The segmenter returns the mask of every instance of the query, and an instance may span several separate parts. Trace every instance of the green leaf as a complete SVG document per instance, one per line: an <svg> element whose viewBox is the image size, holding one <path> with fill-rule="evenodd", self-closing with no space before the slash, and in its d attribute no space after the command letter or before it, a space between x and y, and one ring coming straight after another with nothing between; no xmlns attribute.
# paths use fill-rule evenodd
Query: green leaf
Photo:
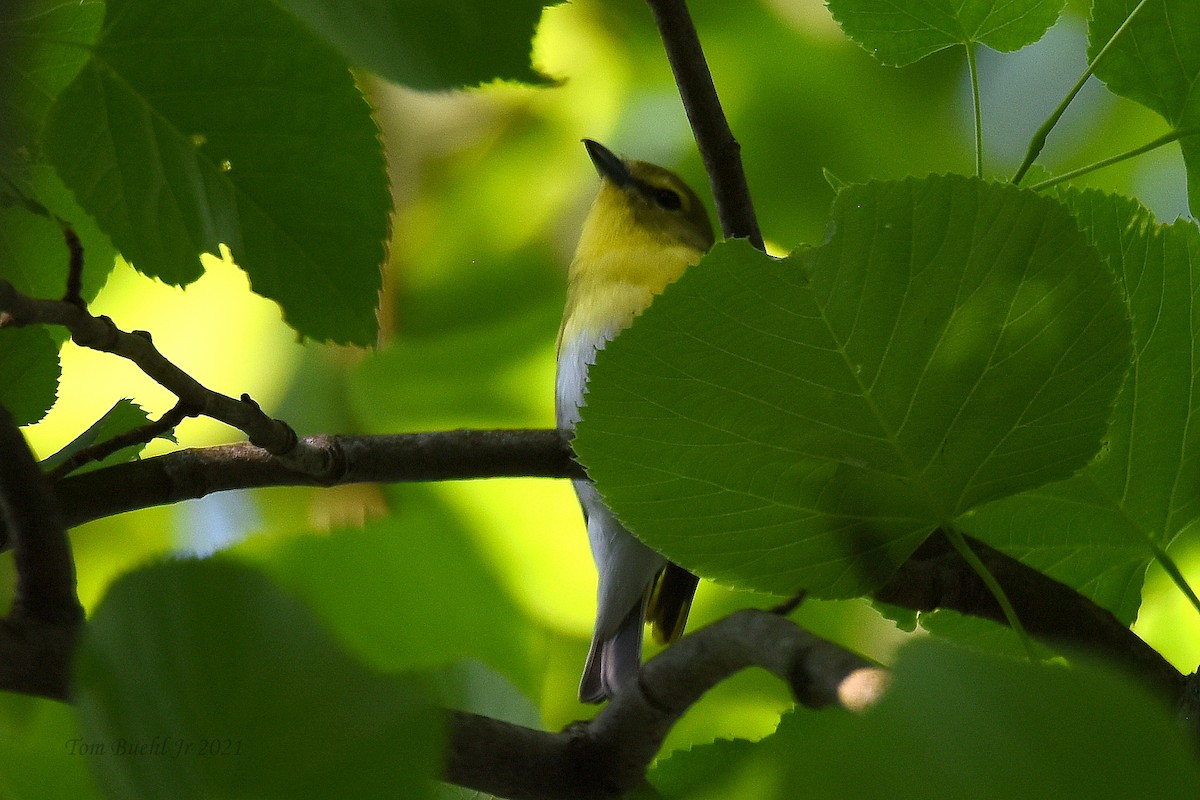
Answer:
<svg viewBox="0 0 1200 800"><path fill-rule="evenodd" d="M327 536L289 537L272 546L251 540L241 549L280 584L304 600L355 654L376 668L391 670L443 667L466 658L478 659L534 690L535 686L525 679L530 672L529 654L535 651L534 630L521 622L523 615L503 588L461 522L417 493L406 493L402 512L368 523L361 529L339 531ZM431 604L438 597L447 599L431 614Z"/></svg>
<svg viewBox="0 0 1200 800"><path fill-rule="evenodd" d="M831 189L832 188L835 194L850 185L849 183L839 178L827 169L823 169L822 172L824 179Z"/></svg>
<svg viewBox="0 0 1200 800"><path fill-rule="evenodd" d="M7 280L18 290L34 298L55 299L63 296L66 288L69 259L69 252L61 225L50 217L33 213L23 205L0 205L0 278ZM29 191L40 204L71 225L83 246L84 260L82 297L88 302L92 301L103 287L115 264L115 249L91 218L76 205L71 194L48 165L35 165L29 172ZM67 338L64 328L52 328L52 336L61 341Z"/></svg>
<svg viewBox="0 0 1200 800"><path fill-rule="evenodd" d="M166 9L157 0L111 0L107 20L90 62L52 107L46 133L47 152L66 184L139 271L180 286L201 275L200 254L227 244L257 293L280 302L287 322L306 337L367 345L375 342L375 314L390 202L382 154L369 108L342 61L298 23L267 0L179 0Z"/></svg>
<svg viewBox="0 0 1200 800"><path fill-rule="evenodd" d="M980 617L963 614L947 609L940 609L919 613L920 627L937 638L980 653L1008 657L1015 659L1029 659L1027 643L1021 640L1011 627L1004 624ZM1040 640L1033 640L1029 643L1033 646L1039 658L1046 661L1059 655L1059 651L1052 649L1050 645Z"/></svg>
<svg viewBox="0 0 1200 800"><path fill-rule="evenodd" d="M0 6L0 175L13 180L22 179L29 163L36 160L39 136L50 104L58 94L75 76L87 60L88 48L95 39L104 15L104 4L98 0L64 3L59 0L9 0ZM0 195L9 189L0 181Z"/></svg>
<svg viewBox="0 0 1200 800"><path fill-rule="evenodd" d="M1066 0L827 0L829 9L846 34L883 63L895 66L905 66L950 46L977 42L1002 52L1015 51L1039 40L1060 16Z"/></svg>
<svg viewBox="0 0 1200 800"><path fill-rule="evenodd" d="M76 798L80 800L98 800L101 796L91 776L88 757L78 752L77 746L81 741L74 708L61 702L10 693L0 693L0 757L6 765L0 780L0 795L7 800L43 800L47 798Z"/></svg>
<svg viewBox="0 0 1200 800"><path fill-rule="evenodd" d="M1157 226L1150 212L1132 200L1091 191L1062 194L1090 238L1109 263L1124 288L1133 317L1135 361L1120 392L1105 446L1105 454L1071 479L990 504L962 521L964 529L1088 595L1127 623L1132 621L1138 608L1145 569L1151 558L1150 541L1164 548L1200 514L1200 435L1195 424L1200 411L1200 381L1195 354L1200 351L1200 290L1195 277L1200 267L1200 231L1194 222L1181 220L1169 226Z"/></svg>
<svg viewBox="0 0 1200 800"><path fill-rule="evenodd" d="M655 763L648 776L653 787L666 797L685 797L702 793L706 787L720 787L727 795L751 800L773 796L779 788L766 781L749 780L744 783L734 776L748 762L759 761L764 749L749 741L738 739L719 739L714 742L685 750L677 751Z"/></svg>
<svg viewBox="0 0 1200 800"><path fill-rule="evenodd" d="M982 656L926 641L905 647L894 670L894 682L879 705L860 717L836 711L794 712L783 719L777 733L758 743L722 742L670 757L649 775L652 783L666 797L736 797L746 800L795 797L797 785L813 797L862 798L897 797L968 797L992 800L1077 797L1115 797L1194 798L1200 790L1200 774L1191 748L1167 709L1128 678L1103 667L1078 661L1069 668Z"/></svg>
<svg viewBox="0 0 1200 800"><path fill-rule="evenodd" d="M1095 73L1113 92L1128 97L1157 112L1176 130L1189 129L1200 132L1200 4L1192 0L1150 0L1116 41L1112 48L1098 64ZM1140 0L1094 0L1089 31L1089 58L1094 58L1133 11ZM1180 144L1188 174L1189 205L1194 214L1200 207L1200 136L1193 135L1181 139Z"/></svg>
<svg viewBox="0 0 1200 800"><path fill-rule="evenodd" d="M372 671L347 656L305 608L258 573L226 560L170 562L141 569L117 580L92 616L77 658L75 693L83 744L102 748L90 761L107 797L165 798L196 797L315 798L342 797L385 798L428 796L428 782L437 766L442 740L441 721L413 681Z"/></svg>
<svg viewBox="0 0 1200 800"><path fill-rule="evenodd" d="M487 0L461 0L448 4L440 0L370 0L351 4L329 0L276 0L340 51L353 66L365 68L387 79L422 90L442 90L475 85L497 78L525 81L545 82L530 66L531 41L542 10L543 0L508 0L502 4Z"/></svg>
<svg viewBox="0 0 1200 800"><path fill-rule="evenodd" d="M143 409L129 399L122 399L85 431L60 450L42 461L42 468L52 470L80 451L147 424L150 419ZM147 443L142 443L123 448L98 461L89 462L75 470L74 475L111 465L136 460ZM163 438L173 442L177 440L169 433L155 438Z"/></svg>
<svg viewBox="0 0 1200 800"><path fill-rule="evenodd" d="M55 402L61 370L57 346L48 333L40 327L18 328L7 327L0 330L0 403L9 409L19 426L32 424L42 419Z"/></svg>
<svg viewBox="0 0 1200 800"><path fill-rule="evenodd" d="M978 505L1071 475L1097 454L1130 353L1129 318L1116 282L1063 206L1026 190L952 176L850 187L839 194L827 243L777 262L738 242L720 246L670 288L596 359L575 449L615 511L646 542L702 575L782 594L803 586L819 596L854 596L883 581L932 530Z"/></svg>
<svg viewBox="0 0 1200 800"><path fill-rule="evenodd" d="M432 677L436 681L440 706L467 711L535 729L543 726L538 710L527 697L501 674L472 659L465 659L437 671Z"/></svg>

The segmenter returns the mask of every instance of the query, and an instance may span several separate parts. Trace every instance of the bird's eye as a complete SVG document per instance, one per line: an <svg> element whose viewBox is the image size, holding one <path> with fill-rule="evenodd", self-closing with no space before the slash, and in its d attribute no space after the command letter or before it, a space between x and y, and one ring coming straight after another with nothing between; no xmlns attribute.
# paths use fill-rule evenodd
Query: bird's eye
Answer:
<svg viewBox="0 0 1200 800"><path fill-rule="evenodd" d="M680 195L671 189L663 188L655 189L654 198L658 205L667 210L676 210L680 209L682 205Z"/></svg>

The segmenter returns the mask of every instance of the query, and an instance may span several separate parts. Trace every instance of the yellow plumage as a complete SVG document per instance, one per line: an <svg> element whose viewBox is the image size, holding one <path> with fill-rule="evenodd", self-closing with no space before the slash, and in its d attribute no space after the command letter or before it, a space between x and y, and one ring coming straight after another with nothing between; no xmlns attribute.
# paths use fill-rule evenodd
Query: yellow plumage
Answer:
<svg viewBox="0 0 1200 800"><path fill-rule="evenodd" d="M649 163L622 160L601 145L585 139L588 151L601 176L601 188L585 223L568 275L568 294L558 340L556 403L558 427L571 430L578 421L589 368L598 350L625 327L670 283L701 258L714 241L706 210L692 190L670 171ZM574 482L587 523L589 538L599 574L598 609L592 646L580 685L580 698L586 702L598 702L613 695L639 668L643 621L649 617L659 638L671 641L681 633L697 579L641 543L623 528L588 481Z"/></svg>

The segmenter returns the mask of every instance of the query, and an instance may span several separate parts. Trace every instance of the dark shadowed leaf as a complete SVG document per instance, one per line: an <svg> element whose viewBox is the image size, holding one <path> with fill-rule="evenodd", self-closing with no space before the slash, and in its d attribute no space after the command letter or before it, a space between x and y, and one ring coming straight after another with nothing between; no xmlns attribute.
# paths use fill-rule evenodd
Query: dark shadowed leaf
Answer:
<svg viewBox="0 0 1200 800"><path fill-rule="evenodd" d="M460 0L451 4L436 0L368 0L349 4L332 0L278 0L280 4L340 50L353 66L365 68L389 80L426 90L441 90L481 84L497 78L527 81L543 81L530 67L531 40L543 6L542 0Z"/></svg>
<svg viewBox="0 0 1200 800"><path fill-rule="evenodd" d="M39 149L38 138L51 103L57 95L75 76L87 61L88 49L99 31L105 7L99 0L84 0L64 3L59 0L6 0L0 7L0 177L23 183L29 164L36 159ZM0 181L0 198L10 188Z"/></svg>
<svg viewBox="0 0 1200 800"><path fill-rule="evenodd" d="M839 711L795 712L784 718L777 733L759 743L720 742L663 760L650 776L657 789L669 798L737 797L743 800L771 800L795 797L799 785L812 797L862 798L897 797L967 797L1000 800L1075 797L1151 797L1184 800L1200 793L1200 774L1191 749L1168 710L1125 676L1083 661L1066 668L978 655L929 642L905 647L894 671L894 683L878 706L860 717Z"/></svg>
<svg viewBox="0 0 1200 800"><path fill-rule="evenodd" d="M1200 442L1195 419L1200 410L1200 386L1194 354L1200 350L1200 331L1194 323L1200 313L1200 292L1194 275L1200 267L1200 232L1193 221L1179 221L1169 226L1156 225L1151 213L1132 200L1091 191L1064 193L1063 198L1122 283L1132 312L1135 361L1118 396L1113 422L1105 441L1104 454L1071 479L990 504L962 521L967 530L1081 591L1130 623L1138 608L1145 569L1152 557L1151 543L1164 548L1200 514Z"/></svg>
<svg viewBox="0 0 1200 800"><path fill-rule="evenodd" d="M142 568L115 583L93 615L78 657L75 690L82 738L111 749L91 761L107 797L154 798L209 797L304 798L352 797L385 798L426 796L441 749L441 721L414 681L369 670L341 649L307 609L259 573L227 561L181 561Z"/></svg>
<svg viewBox="0 0 1200 800"><path fill-rule="evenodd" d="M40 327L18 328L0 328L0 403L9 409L17 425L27 425L40 421L55 402L61 370L57 346L49 334Z"/></svg>

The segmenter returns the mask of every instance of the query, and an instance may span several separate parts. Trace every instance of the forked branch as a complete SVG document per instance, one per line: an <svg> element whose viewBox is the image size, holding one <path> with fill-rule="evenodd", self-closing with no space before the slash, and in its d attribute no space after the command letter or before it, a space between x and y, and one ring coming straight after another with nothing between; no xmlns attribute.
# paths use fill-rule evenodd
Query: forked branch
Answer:
<svg viewBox="0 0 1200 800"><path fill-rule="evenodd" d="M53 324L66 327L76 344L127 359L137 365L144 373L177 396L186 415L206 415L244 432L251 442L279 458L289 469L324 478L335 477L341 461L337 453L300 440L287 424L267 416L248 395L235 399L209 389L169 360L155 347L149 333L142 331L128 332L118 328L109 317L92 315L68 288L67 299L57 300L32 298L20 292L8 281L0 279L0 310L9 325Z"/></svg>
<svg viewBox="0 0 1200 800"><path fill-rule="evenodd" d="M619 798L644 782L646 769L659 751L666 736L685 711L707 691L743 668L759 666L787 683L798 703L814 709L836 704L853 711L867 710L881 698L888 685L889 673L841 647L801 629L784 617L758 610L742 610L688 635L643 665L638 681L629 683L592 721L574 724L559 734L539 731L464 712L452 712L449 758L444 777L454 784L504 797L532 800L563 798Z"/></svg>

